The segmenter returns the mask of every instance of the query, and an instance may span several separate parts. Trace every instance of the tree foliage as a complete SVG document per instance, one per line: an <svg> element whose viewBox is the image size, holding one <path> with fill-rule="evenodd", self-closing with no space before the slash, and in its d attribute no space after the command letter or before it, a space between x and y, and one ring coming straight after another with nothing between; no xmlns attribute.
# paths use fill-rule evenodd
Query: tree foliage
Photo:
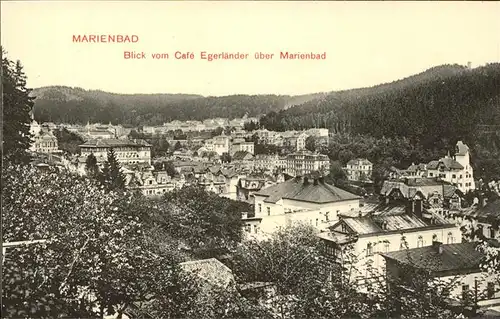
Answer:
<svg viewBox="0 0 500 319"><path fill-rule="evenodd" d="M69 131L65 127L60 130L55 130L54 133L57 139L58 143L58 148L70 154L78 154L80 149L79 146L84 143L84 140L78 135L74 133Z"/></svg>
<svg viewBox="0 0 500 319"><path fill-rule="evenodd" d="M56 122L84 124L88 121L105 123L109 122L134 125L134 126L153 125L159 125L174 120L201 120L218 117L229 118L241 118L246 114L253 116L264 114L272 110L279 110L284 108L287 102L294 98L289 96L265 95L236 95L220 97L205 97L193 95L155 94L140 94L126 95L58 86L37 89L34 93L37 98L35 113L35 118L43 122L49 121Z"/></svg>
<svg viewBox="0 0 500 319"><path fill-rule="evenodd" d="M44 244L34 244L27 247L9 248L5 261L3 275L2 316L15 318L27 316L41 318L76 317L102 317L108 313L121 313L134 302L158 297L175 298L168 290L179 284L176 265L180 261L176 247L170 247L158 242L145 227L150 212L155 209L154 205L140 197L108 191L94 181L54 170L40 172L32 167L4 166L2 173L4 188L2 192L2 230L3 242L42 239L49 240Z"/></svg>
<svg viewBox="0 0 500 319"><path fill-rule="evenodd" d="M178 206L179 210L175 212L173 216L159 216L165 228L173 227L172 231L176 233L178 238L183 238L191 248L204 250L226 248L230 249L236 245L241 239L242 234L241 225L241 212L249 210L248 204L221 197L214 193L207 192L202 188L195 186L190 186L165 194L165 201L171 204Z"/></svg>
<svg viewBox="0 0 500 319"><path fill-rule="evenodd" d="M32 142L31 138L30 127L32 110L34 103L34 98L30 96L31 89L26 88L26 76L23 71L23 68L20 61L14 62L7 58L6 52L2 47L2 63L3 113L2 122L3 126L2 135L2 159L18 163L23 162L25 163L29 161L29 156L27 152Z"/></svg>
<svg viewBox="0 0 500 319"><path fill-rule="evenodd" d="M125 177L121 171L121 167L117 159L113 148L110 148L107 153L107 159L103 165L102 171L99 176L99 179L104 186L109 190L119 190L119 189L123 190L125 187Z"/></svg>
<svg viewBox="0 0 500 319"><path fill-rule="evenodd" d="M97 159L93 153L92 153L90 154L89 154L86 160L85 168L88 174L93 177L97 177L97 176L99 172L99 168L97 164Z"/></svg>

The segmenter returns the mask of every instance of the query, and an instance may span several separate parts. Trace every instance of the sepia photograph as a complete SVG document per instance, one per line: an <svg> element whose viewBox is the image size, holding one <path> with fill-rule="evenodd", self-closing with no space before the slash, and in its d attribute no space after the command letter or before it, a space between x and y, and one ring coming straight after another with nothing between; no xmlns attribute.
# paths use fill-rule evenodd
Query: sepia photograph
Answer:
<svg viewBox="0 0 500 319"><path fill-rule="evenodd" d="M239 319L500 318L500 2L431 1L1 1L1 159L1 317L39 319Z"/></svg>

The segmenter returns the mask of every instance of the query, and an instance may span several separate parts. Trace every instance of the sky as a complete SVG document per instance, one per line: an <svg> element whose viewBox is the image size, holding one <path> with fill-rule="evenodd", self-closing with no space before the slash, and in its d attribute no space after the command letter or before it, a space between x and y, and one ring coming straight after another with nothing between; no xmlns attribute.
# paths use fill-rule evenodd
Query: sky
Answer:
<svg viewBox="0 0 500 319"><path fill-rule="evenodd" d="M500 61L500 2L241 2L223 1L217 2L99 1L1 1L1 45L7 50L9 59L21 61L28 77L28 86L34 88L52 85L61 85L119 93L182 93L218 96L236 94L285 94L294 95L371 86L403 78L437 65L472 62L473 67ZM138 43L72 43L72 36L86 34L106 35L111 34L138 35ZM249 60L210 61L199 59L201 50L209 53L232 52L249 53ZM326 60L279 60L280 51L326 53ZM124 51L145 52L146 59L124 59ZM175 60L175 51L195 53L195 60ZM255 60L254 53L274 53L274 60ZM169 53L169 60L155 60L150 57L155 53Z"/></svg>

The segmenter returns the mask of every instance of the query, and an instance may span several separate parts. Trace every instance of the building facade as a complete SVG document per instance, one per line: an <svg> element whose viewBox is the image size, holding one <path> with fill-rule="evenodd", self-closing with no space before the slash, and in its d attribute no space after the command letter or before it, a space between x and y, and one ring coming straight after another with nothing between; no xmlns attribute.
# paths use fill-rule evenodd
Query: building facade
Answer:
<svg viewBox="0 0 500 319"><path fill-rule="evenodd" d="M338 219L339 214L359 209L360 203L360 197L326 183L321 177L316 179L305 177L296 177L296 178L265 188L253 194L255 207L253 218L259 221L258 227L262 233L269 234L283 227L291 226L296 223L306 223L311 225L319 230L325 228L329 223Z"/></svg>
<svg viewBox="0 0 500 319"><path fill-rule="evenodd" d="M348 180L353 181L367 181L371 180L373 168L373 164L369 161L367 159L363 159L359 158L359 159L350 160L347 164L345 168L346 173Z"/></svg>
<svg viewBox="0 0 500 319"><path fill-rule="evenodd" d="M286 166L285 173L292 176L303 176L311 173L316 171L326 173L329 171L330 166L330 162L328 156L321 154L313 153L309 151L303 151L297 152L290 154L286 157Z"/></svg>
<svg viewBox="0 0 500 319"><path fill-rule="evenodd" d="M144 164L151 165L151 145L143 140L129 140L107 139L100 139L98 140L90 140L80 146L81 154L82 158L87 158L90 154L94 154L98 163L102 163L107 160L107 156L108 150L113 149L120 164Z"/></svg>

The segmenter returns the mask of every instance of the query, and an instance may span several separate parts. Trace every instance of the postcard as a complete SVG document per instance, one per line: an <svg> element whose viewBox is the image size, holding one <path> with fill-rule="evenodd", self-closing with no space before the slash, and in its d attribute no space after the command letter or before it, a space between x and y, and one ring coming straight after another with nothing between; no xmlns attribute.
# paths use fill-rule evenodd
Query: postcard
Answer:
<svg viewBox="0 0 500 319"><path fill-rule="evenodd" d="M2 318L188 318L199 319L242 318L471 318L500 316L500 6L499 2L183 1L3 1L1 5L2 88Z"/></svg>

